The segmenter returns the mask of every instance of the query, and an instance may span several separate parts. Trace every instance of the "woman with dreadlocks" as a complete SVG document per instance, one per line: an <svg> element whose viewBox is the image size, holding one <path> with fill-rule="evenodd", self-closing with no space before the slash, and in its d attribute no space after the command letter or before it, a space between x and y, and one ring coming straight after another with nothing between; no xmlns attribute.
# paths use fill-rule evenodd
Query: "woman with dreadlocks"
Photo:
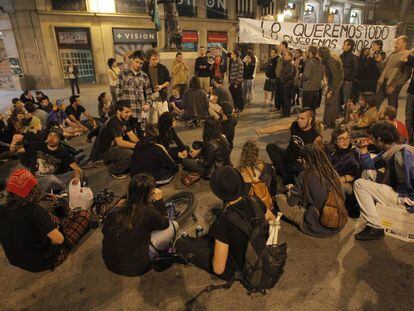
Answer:
<svg viewBox="0 0 414 311"><path fill-rule="evenodd" d="M301 158L304 165L304 170L299 175L294 186L290 185L286 186L288 190L286 194L280 194L275 197L279 208L286 218L298 226L300 230L309 235L317 237L325 237L333 235L340 231L340 229L334 229L323 226L320 222L320 216L327 199L329 191L334 191L339 198L343 199L344 195L339 177L330 162L323 149L312 145L308 145L302 151Z"/></svg>

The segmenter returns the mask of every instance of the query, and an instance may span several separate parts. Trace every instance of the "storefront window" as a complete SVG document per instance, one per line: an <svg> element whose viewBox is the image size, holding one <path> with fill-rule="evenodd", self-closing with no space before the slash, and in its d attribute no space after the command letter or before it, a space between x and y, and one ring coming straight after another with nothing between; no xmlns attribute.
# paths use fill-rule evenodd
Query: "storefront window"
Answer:
<svg viewBox="0 0 414 311"><path fill-rule="evenodd" d="M318 15L317 15L319 11L319 5L320 4L307 2L306 4L305 2L305 6L303 19L304 23L317 23L318 21Z"/></svg>
<svg viewBox="0 0 414 311"><path fill-rule="evenodd" d="M64 78L68 78L65 68L70 60L78 69L79 73L79 79L81 83L88 82L95 82L95 77L93 61L93 55L91 45L89 28L71 28L55 27L61 64Z"/></svg>
<svg viewBox="0 0 414 311"><path fill-rule="evenodd" d="M340 24L342 21L342 9L338 7L334 7L330 8L330 13L332 16L332 22L335 23Z"/></svg>
<svg viewBox="0 0 414 311"><path fill-rule="evenodd" d="M52 8L54 10L60 10L79 11L86 11L86 5L85 0L51 0Z"/></svg>
<svg viewBox="0 0 414 311"><path fill-rule="evenodd" d="M362 23L361 18L361 10L353 9L350 14L350 24L360 24Z"/></svg>
<svg viewBox="0 0 414 311"><path fill-rule="evenodd" d="M147 13L147 4L146 0L116 0L115 4L116 10L116 12L121 13Z"/></svg>
<svg viewBox="0 0 414 311"><path fill-rule="evenodd" d="M183 31L183 41L182 39L183 45L183 50L186 51L194 51L194 52L198 51L198 32L196 31Z"/></svg>
<svg viewBox="0 0 414 311"><path fill-rule="evenodd" d="M207 18L220 19L226 19L227 17L227 0L205 0L205 3L207 11Z"/></svg>
<svg viewBox="0 0 414 311"><path fill-rule="evenodd" d="M195 0L177 0L176 3L176 5L179 16L191 17L195 17L197 16L196 11Z"/></svg>

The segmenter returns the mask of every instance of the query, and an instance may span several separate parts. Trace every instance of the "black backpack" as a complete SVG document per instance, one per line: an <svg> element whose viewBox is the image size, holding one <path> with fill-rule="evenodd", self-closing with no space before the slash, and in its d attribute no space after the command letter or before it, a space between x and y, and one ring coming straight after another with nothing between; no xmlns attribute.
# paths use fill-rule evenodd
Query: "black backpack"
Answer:
<svg viewBox="0 0 414 311"><path fill-rule="evenodd" d="M225 213L224 217L248 237L248 241L245 256L244 266L236 277L248 291L250 293L260 292L265 293L267 289L273 288L284 272L283 268L286 262L287 252L287 247L286 243L279 245L266 245L268 234L268 223L265 218L262 208L263 202L258 198L253 196L244 198L249 202L255 216L247 220L241 212L236 209L231 209Z"/></svg>
<svg viewBox="0 0 414 311"><path fill-rule="evenodd" d="M211 285L206 287L185 303L185 310L195 310L195 303L198 297L204 293L213 291L218 289L229 288L238 279L247 290L249 294L259 292L265 294L269 288L273 288L283 274L283 268L286 262L287 252L287 247L286 243L279 245L266 246L268 234L268 225L265 219L265 216L262 210L264 203L257 197L253 196L245 198L254 212L254 217L250 219L246 219L244 215L235 209L230 209L224 213L221 217L225 217L231 223L248 237L248 242L245 254L245 260L244 267L233 276L231 280L221 285Z"/></svg>

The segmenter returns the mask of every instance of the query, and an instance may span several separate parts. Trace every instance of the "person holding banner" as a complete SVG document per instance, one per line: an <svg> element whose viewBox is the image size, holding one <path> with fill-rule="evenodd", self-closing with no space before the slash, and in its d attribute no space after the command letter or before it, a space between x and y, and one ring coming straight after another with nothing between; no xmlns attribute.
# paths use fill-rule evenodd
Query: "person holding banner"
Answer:
<svg viewBox="0 0 414 311"><path fill-rule="evenodd" d="M325 107L324 111L323 120L324 125L328 128L335 128L335 123L338 113L338 103L341 87L344 77L343 67L342 66L341 61L333 57L328 47L319 47L319 55L325 67L325 73L327 78L328 88L325 98Z"/></svg>
<svg viewBox="0 0 414 311"><path fill-rule="evenodd" d="M395 51L390 54L385 64L384 70L382 72L378 81L378 87L376 95L377 99L376 105L379 110L385 98L388 98L388 105L395 107L398 111L398 99L402 86L411 78L412 68L405 63L401 61L401 57L407 53L407 48L408 38L405 36L400 36L395 39Z"/></svg>

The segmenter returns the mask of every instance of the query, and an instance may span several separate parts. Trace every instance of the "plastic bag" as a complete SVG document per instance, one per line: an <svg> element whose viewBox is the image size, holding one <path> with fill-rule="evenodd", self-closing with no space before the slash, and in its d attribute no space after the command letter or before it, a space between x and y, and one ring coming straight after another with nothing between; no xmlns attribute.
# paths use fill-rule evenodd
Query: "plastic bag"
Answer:
<svg viewBox="0 0 414 311"><path fill-rule="evenodd" d="M77 209L88 210L91 206L93 202L93 198L94 198L92 190L88 187L81 187L81 183L79 179L72 179L69 185L69 206L72 210Z"/></svg>

